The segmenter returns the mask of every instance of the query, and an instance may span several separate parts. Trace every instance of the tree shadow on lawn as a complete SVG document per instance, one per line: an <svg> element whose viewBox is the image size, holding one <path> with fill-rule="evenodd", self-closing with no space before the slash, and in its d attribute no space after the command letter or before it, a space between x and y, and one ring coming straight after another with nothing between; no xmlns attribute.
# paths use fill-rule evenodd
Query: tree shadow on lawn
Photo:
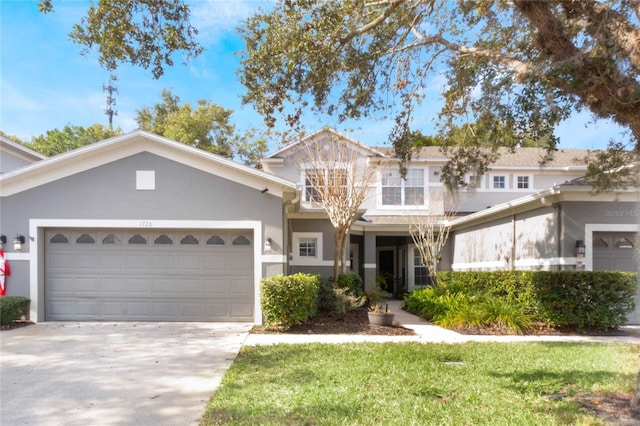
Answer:
<svg viewBox="0 0 640 426"><path fill-rule="evenodd" d="M580 392L578 389L619 378L620 375L606 371L579 371L575 370L558 373L539 370L533 372L519 373L491 373L496 377L512 383L509 387L522 394L536 394L548 399L550 403L540 408L540 412L554 411L557 418L569 421L574 418L579 411L578 406L610 424L623 425L640 425L640 409L632 405L633 392ZM623 381L635 381L635 375L625 374ZM577 385L581 382L589 382L585 385ZM560 402L565 401L568 403L551 403L555 401Z"/></svg>

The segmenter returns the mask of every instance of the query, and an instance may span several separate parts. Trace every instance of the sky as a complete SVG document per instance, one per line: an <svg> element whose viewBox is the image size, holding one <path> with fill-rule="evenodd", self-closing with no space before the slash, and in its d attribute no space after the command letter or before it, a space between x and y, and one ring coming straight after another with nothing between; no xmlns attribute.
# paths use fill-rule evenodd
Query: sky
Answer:
<svg viewBox="0 0 640 426"><path fill-rule="evenodd" d="M26 141L54 129L61 129L67 125L90 126L96 122L108 126L108 119L105 113L106 95L102 88L109 81L109 73L100 67L94 55L82 56L79 47L71 42L68 35L74 24L78 23L90 5L87 0L54 1L54 13L45 15L38 12L37 0L0 0L0 130ZM263 119L248 105L242 105L241 98L245 91L236 75L241 59L235 54L243 49L243 41L236 33L236 27L260 7L269 8L269 1L250 1L198 0L191 2L192 23L200 32L198 40L206 49L202 55L184 65L179 57L159 80L154 80L150 71L123 65L115 72L118 77L114 124L125 132L136 130L136 111L159 103L162 89L169 89L184 102L194 104L201 98L234 111L231 121L239 131L249 128L264 128ZM606 147L607 141L621 132L620 128L608 122L592 123L588 113L577 113L559 127L560 148L600 149ZM338 123L334 117L312 116L303 120L309 132L330 126L366 144L383 147L394 124L392 120L372 119L356 122ZM413 124L426 135L435 133L431 117L435 117L439 108L439 82L435 79L428 99L434 99L421 107L421 121ZM271 152L278 147L269 146Z"/></svg>

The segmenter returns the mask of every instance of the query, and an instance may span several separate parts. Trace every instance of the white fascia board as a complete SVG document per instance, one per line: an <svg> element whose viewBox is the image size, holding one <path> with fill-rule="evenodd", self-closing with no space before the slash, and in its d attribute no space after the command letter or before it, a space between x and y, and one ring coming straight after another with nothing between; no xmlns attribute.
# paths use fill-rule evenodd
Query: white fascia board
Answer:
<svg viewBox="0 0 640 426"><path fill-rule="evenodd" d="M285 192L295 191L295 184L288 181L249 167L238 164L233 161L157 135L138 130L128 134L118 136L93 144L41 161L0 177L0 187L4 196L8 196L38 186L100 166L142 152L149 152L207 172L212 173L260 190L267 188L272 195L281 196Z"/></svg>

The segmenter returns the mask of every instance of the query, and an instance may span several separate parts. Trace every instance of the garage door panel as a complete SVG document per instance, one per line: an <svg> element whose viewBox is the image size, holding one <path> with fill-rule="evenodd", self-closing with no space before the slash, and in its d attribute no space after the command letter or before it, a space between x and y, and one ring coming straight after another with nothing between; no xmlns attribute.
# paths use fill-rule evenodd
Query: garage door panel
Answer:
<svg viewBox="0 0 640 426"><path fill-rule="evenodd" d="M150 296L152 287L151 279L145 278L139 279L127 279L126 284L126 292L128 296L137 296L139 297Z"/></svg>
<svg viewBox="0 0 640 426"><path fill-rule="evenodd" d="M161 321L253 321L254 307L253 249L251 231L191 231L171 230L154 232L123 230L108 231L59 229L45 232L45 315L48 320ZM244 245L234 245L233 241L240 241ZM247 237L238 239L240 233Z"/></svg>
<svg viewBox="0 0 640 426"><path fill-rule="evenodd" d="M90 278L79 278L75 279L74 286L77 294L81 294L85 292L92 294L99 292L101 288L100 284L100 280L96 277Z"/></svg>
<svg viewBox="0 0 640 426"><path fill-rule="evenodd" d="M160 255L152 255L152 266L155 270L160 271L165 271L169 272L175 270L177 266L177 261L176 263L175 255L169 254L164 254Z"/></svg>
<svg viewBox="0 0 640 426"><path fill-rule="evenodd" d="M112 296L123 293L125 289L125 282L123 278L111 278L103 277L101 280L101 293L105 295L109 295L109 294L113 293Z"/></svg>
<svg viewBox="0 0 640 426"><path fill-rule="evenodd" d="M112 269L118 270L122 269L125 265L124 261L124 257L122 254L112 253L102 254L100 257L100 266L103 271L114 270Z"/></svg>
<svg viewBox="0 0 640 426"><path fill-rule="evenodd" d="M85 269L94 270L100 266L99 254L77 254L71 257L75 259L75 269L79 271Z"/></svg>
<svg viewBox="0 0 640 426"><path fill-rule="evenodd" d="M128 253L126 256L125 267L130 270L135 269L141 270L148 271L152 265L151 266L150 257L152 257L148 254L134 254Z"/></svg>

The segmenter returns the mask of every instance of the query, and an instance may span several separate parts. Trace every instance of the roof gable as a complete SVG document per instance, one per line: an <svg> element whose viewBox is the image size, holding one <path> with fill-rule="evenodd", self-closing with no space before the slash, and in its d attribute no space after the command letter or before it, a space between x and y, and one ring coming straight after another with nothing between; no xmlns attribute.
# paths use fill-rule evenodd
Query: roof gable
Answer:
<svg viewBox="0 0 640 426"><path fill-rule="evenodd" d="M386 157L387 155L381 151L364 144L343 134L342 134L330 127L326 127L284 147L265 157L266 160L280 158L292 155L304 147L305 144L325 139L329 141L336 140L342 140L352 145L356 149L360 151L363 157L372 156Z"/></svg>
<svg viewBox="0 0 640 426"><path fill-rule="evenodd" d="M91 144L27 166L0 177L0 186L3 196L11 195L124 158L143 152L149 152L209 173L261 190L268 189L271 194L281 196L285 192L295 192L295 184L214 154L141 130L131 132Z"/></svg>
<svg viewBox="0 0 640 426"><path fill-rule="evenodd" d="M31 162L42 160L47 158L46 156L31 149L19 143L17 143L5 137L0 136L0 151L8 153L14 156L25 160Z"/></svg>

